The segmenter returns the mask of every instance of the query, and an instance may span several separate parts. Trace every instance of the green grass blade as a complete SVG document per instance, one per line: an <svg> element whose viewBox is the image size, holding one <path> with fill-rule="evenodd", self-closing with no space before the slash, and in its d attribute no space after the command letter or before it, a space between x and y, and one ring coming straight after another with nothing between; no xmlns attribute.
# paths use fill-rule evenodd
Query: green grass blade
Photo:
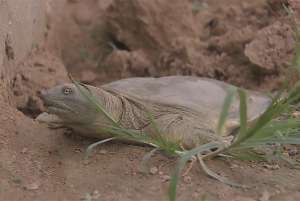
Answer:
<svg viewBox="0 0 300 201"><path fill-rule="evenodd" d="M184 154L181 154L180 157L179 161L175 168L175 170L173 174L170 182L169 191L169 200L171 201L175 201L176 199L176 194L178 181L180 177L180 174L188 160L190 160L192 157L207 151L209 151L213 149L218 149L223 145L219 143L212 142L212 143L205 144L195 148L189 151L184 152Z"/></svg>
<svg viewBox="0 0 300 201"><path fill-rule="evenodd" d="M232 86L230 86L227 90L227 94L224 101L221 113L219 117L217 128L217 134L222 135L224 126L229 112L230 107L233 101L234 97L236 93L236 87Z"/></svg>
<svg viewBox="0 0 300 201"><path fill-rule="evenodd" d="M267 160L265 156L265 155L260 154L255 152L256 151L252 149L252 147L249 148L237 149L230 150L229 154L235 158L244 161L265 161Z"/></svg>
<svg viewBox="0 0 300 201"><path fill-rule="evenodd" d="M278 158L290 165L291 168L300 170L300 165L299 161L294 160L288 157L281 153L280 153L278 157L280 157Z"/></svg>
<svg viewBox="0 0 300 201"><path fill-rule="evenodd" d="M180 146L178 145L181 143L172 142L167 139L163 137L163 135L159 129L156 123L152 113L148 111L146 111L146 113L150 121L150 126L153 130L154 131L152 134L153 143L157 144L162 149L166 151L170 154L174 154L176 150L181 150Z"/></svg>
<svg viewBox="0 0 300 201"><path fill-rule="evenodd" d="M228 179L217 174L208 168L201 157L198 154L197 156L198 160L203 170L204 170L206 174L215 179L221 182L233 187L244 188L250 188L247 186L243 185L233 182Z"/></svg>
<svg viewBox="0 0 300 201"><path fill-rule="evenodd" d="M265 138L272 136L277 132L285 132L290 129L300 128L300 119L288 119L286 120L276 121L272 121L267 125L257 132L253 137L249 138L249 140L255 139L256 140L262 139Z"/></svg>
<svg viewBox="0 0 300 201"><path fill-rule="evenodd" d="M156 135L158 135L158 137L161 137L159 128L158 127L155 121L152 113L147 110L147 111L146 113L150 121L150 125L153 130L154 130Z"/></svg>
<svg viewBox="0 0 300 201"><path fill-rule="evenodd" d="M78 82L71 77L71 75L69 75L69 76L71 80L74 84L76 87L85 98L87 98L91 104L95 106L96 111L97 111L103 114L113 125L117 125L117 121L109 114L99 102L88 89L88 88L85 87L85 85Z"/></svg>
<svg viewBox="0 0 300 201"><path fill-rule="evenodd" d="M239 96L240 100L240 108L239 106L240 114L240 127L238 137L238 139L244 137L247 133L246 134L247 128L247 100L245 91L241 89L238 89Z"/></svg>
<svg viewBox="0 0 300 201"><path fill-rule="evenodd" d="M278 144L283 145L288 144L292 144L296 145L297 143L299 146L300 142L300 136L296 137L287 137L279 138L273 137L264 139L247 141L248 142L241 143L240 148L255 148L260 146L264 146L272 144Z"/></svg>
<svg viewBox="0 0 300 201"><path fill-rule="evenodd" d="M117 139L116 137L112 137L112 138L105 139L92 144L88 146L88 148L86 150L84 159L87 160L91 153L93 149L97 146L113 140Z"/></svg>
<svg viewBox="0 0 300 201"><path fill-rule="evenodd" d="M278 101L276 101L258 118L254 126L248 129L246 134L240 137L238 136L236 141L230 146L231 148L237 146L241 143L254 136L257 135L258 131L267 125L272 119L280 114L285 108L286 110L287 105L279 103L275 103Z"/></svg>
<svg viewBox="0 0 300 201"><path fill-rule="evenodd" d="M139 170L144 173L145 173L149 172L149 168L147 167L149 167L148 163L151 158L155 153L156 152L160 149L158 148L154 148L154 149L144 155L141 163L140 166Z"/></svg>
<svg viewBox="0 0 300 201"><path fill-rule="evenodd" d="M284 100L286 104L292 104L299 101L300 95L300 81L296 82L298 83L295 83L294 87L290 90L286 99Z"/></svg>

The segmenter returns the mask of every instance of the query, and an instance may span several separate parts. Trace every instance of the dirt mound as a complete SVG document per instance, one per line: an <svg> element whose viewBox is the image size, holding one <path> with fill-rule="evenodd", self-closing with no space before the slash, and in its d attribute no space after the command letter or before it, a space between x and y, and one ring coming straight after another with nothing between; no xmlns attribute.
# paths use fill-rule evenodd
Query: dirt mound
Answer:
<svg viewBox="0 0 300 201"><path fill-rule="evenodd" d="M46 51L40 52L37 51L32 53L25 61L20 63L17 67L16 70L17 73L13 76L12 87L14 97L13 99L17 108L26 114L34 117L43 111L43 106L42 102L39 97L40 91L69 81L66 70L63 64L59 58Z"/></svg>
<svg viewBox="0 0 300 201"><path fill-rule="evenodd" d="M245 50L245 54L251 62L268 71L276 71L286 65L292 60L293 56L294 42L291 28L286 24L279 22L275 22L275 23L259 31L256 36L254 40L246 46Z"/></svg>
<svg viewBox="0 0 300 201"><path fill-rule="evenodd" d="M174 45L185 45L184 39L188 40L197 38L197 31L195 26L196 22L194 20L191 10L191 6L189 2L176 0L171 3L165 0L159 0L151 1L143 0L129 1L127 2L119 0L114 0L105 12L106 18L107 32L111 34L112 39L120 42L127 46L128 51L143 50L148 57L152 59L156 59L160 56L161 52L170 51L175 48Z"/></svg>
<svg viewBox="0 0 300 201"><path fill-rule="evenodd" d="M251 1L229 0L225 3L218 0L176 0L171 2L167 0L124 0L59 0L39 1L29 0L23 3L15 0L0 0L0 42L0 175L1 179L0 200L146 200L166 200L170 176L176 160L156 154L150 161L151 168L157 170L144 173L140 172L141 160L148 151L148 148L115 143L106 144L95 150L89 161L83 161L85 148L95 140L80 137L65 130L50 130L45 126L37 123L31 118L44 109L38 96L40 90L67 81L66 67L78 80L95 85L125 77L136 76L190 75L211 77L258 90L277 88L283 79L288 60L292 56L293 44L289 22L280 4L291 5L295 10L295 15L300 19L298 2L294 0L259 0ZM251 185L255 184L256 188L241 190L224 185L209 178L194 168L179 186L178 192L179 200L198 200L206 197L210 200L257 200L267 198L283 200L299 196L299 173L283 164L279 169L272 170L260 164L218 160L208 162L213 170L240 183Z"/></svg>
<svg viewBox="0 0 300 201"><path fill-rule="evenodd" d="M227 7L217 6L212 2L201 2L197 11L193 13L193 9L196 5L186 1L176 1L171 4L167 1L147 1L137 0L128 2L113 1L105 12L106 30L112 36L112 40L125 45L128 51L132 52L139 51L140 54L147 56L148 62L154 69L145 71L144 76L148 75L147 72L155 72L159 75L172 75L176 74L187 75L195 75L206 76L229 81L233 83L250 87L254 85L253 80L255 68L247 59L243 53L244 46L253 40L255 32L264 26L268 25L272 19L269 15L267 7L264 3L258 3L254 4L246 3L228 5ZM131 63L127 61L134 59L127 58L126 64ZM116 68L117 66L110 66L110 68ZM271 20L259 20L257 18ZM125 10L131 12L120 12ZM107 66L105 60L103 65ZM129 66L127 71L131 71ZM247 79L247 83L243 81Z"/></svg>
<svg viewBox="0 0 300 201"><path fill-rule="evenodd" d="M289 55L282 62L275 64L278 66L276 71L265 71L271 65L262 62L263 58L255 54L262 51L263 47L256 45L258 40L262 40L266 43L266 36L262 36L262 32L275 26L277 20L285 27L289 25L284 9L278 5L285 2L259 0L252 2L243 2L232 0L225 6L215 1L175 1L171 3L166 0L149 1L137 0L124 2L117 0L99 2L96 8L91 0L84 3L80 1L68 3L63 22L62 49L64 62L69 70L78 78L88 83L99 84L118 79L131 76L158 76L179 74L211 77L249 88L262 89L275 89L282 81L287 61L292 54L291 48L292 42L289 30L281 30L282 33L268 31L269 37L288 40L288 47L268 47L269 51L284 51ZM275 54L263 52L265 59L270 60L274 59ZM273 80L272 84L265 82L268 80ZM280 59L284 57L285 53L281 53ZM89 9L89 15L85 11Z"/></svg>

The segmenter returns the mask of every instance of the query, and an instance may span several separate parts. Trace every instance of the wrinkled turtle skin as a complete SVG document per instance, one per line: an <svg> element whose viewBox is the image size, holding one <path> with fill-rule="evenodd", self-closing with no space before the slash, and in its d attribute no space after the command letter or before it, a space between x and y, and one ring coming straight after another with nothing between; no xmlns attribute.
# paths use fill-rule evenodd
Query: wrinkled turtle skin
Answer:
<svg viewBox="0 0 300 201"><path fill-rule="evenodd" d="M132 78L124 79L103 85L98 88L88 85L80 85L82 90L88 90L104 108L122 127L147 133L149 135L156 135L149 117L150 113L161 134L164 138L173 142L180 142L183 147L189 149L199 145L213 141L223 141L224 137L230 135L239 125L239 102L237 96L230 109L223 136L216 133L217 124L224 100L227 94L227 89L230 85L223 82L211 79L186 76L169 76L158 78ZM48 110L47 112L40 115L37 120L41 122L45 122L51 125L61 125L71 128L76 132L101 139L112 137L107 133L101 132L101 128L106 128L112 125L103 114L96 111L94 106L79 90L74 84L63 84L42 92L41 96ZM254 121L271 104L271 100L266 96L254 91L247 91L248 117L248 121Z"/></svg>

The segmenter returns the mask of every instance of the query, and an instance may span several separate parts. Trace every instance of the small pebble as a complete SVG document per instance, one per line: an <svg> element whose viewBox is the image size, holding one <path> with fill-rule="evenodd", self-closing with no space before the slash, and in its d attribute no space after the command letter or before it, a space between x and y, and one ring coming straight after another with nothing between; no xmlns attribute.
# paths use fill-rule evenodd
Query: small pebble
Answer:
<svg viewBox="0 0 300 201"><path fill-rule="evenodd" d="M300 111L296 111L292 113L292 117L296 118L300 116Z"/></svg>
<svg viewBox="0 0 300 201"><path fill-rule="evenodd" d="M23 187L27 190L35 190L39 189L40 185L40 183L38 182L33 182L33 183L26 185Z"/></svg>
<svg viewBox="0 0 300 201"><path fill-rule="evenodd" d="M161 178L163 181L164 182L168 182L170 180L170 176L168 175L162 175Z"/></svg>
<svg viewBox="0 0 300 201"><path fill-rule="evenodd" d="M194 199L197 199L198 198L200 194L198 192L194 192L192 195L193 200Z"/></svg>
<svg viewBox="0 0 300 201"><path fill-rule="evenodd" d="M239 166L235 164L231 164L230 168L233 169L240 167Z"/></svg>
<svg viewBox="0 0 300 201"><path fill-rule="evenodd" d="M278 164L272 165L266 164L262 166L265 168L271 170L276 170L280 169L280 166Z"/></svg>
<svg viewBox="0 0 300 201"><path fill-rule="evenodd" d="M275 190L277 194L281 193L285 193L287 191L284 186L276 184L274 187L277 189Z"/></svg>
<svg viewBox="0 0 300 201"><path fill-rule="evenodd" d="M192 182L192 178L189 176L184 176L183 179L184 183L189 184Z"/></svg>
<svg viewBox="0 0 300 201"><path fill-rule="evenodd" d="M86 159L83 161L84 166L85 165L89 165L91 163L90 160Z"/></svg>
<svg viewBox="0 0 300 201"><path fill-rule="evenodd" d="M289 149L288 154L290 156L295 156L300 153L299 152L299 151L297 147L292 147L294 148Z"/></svg>
<svg viewBox="0 0 300 201"><path fill-rule="evenodd" d="M99 153L102 154L107 154L109 152L107 150L103 149L99 150Z"/></svg>
<svg viewBox="0 0 300 201"><path fill-rule="evenodd" d="M100 196L100 194L98 190L94 190L92 194L93 199L98 199Z"/></svg>
<svg viewBox="0 0 300 201"><path fill-rule="evenodd" d="M75 148L74 151L76 153L81 153L83 151L79 148Z"/></svg>
<svg viewBox="0 0 300 201"><path fill-rule="evenodd" d="M28 148L24 147L26 148L23 148L21 152L22 154L26 154L28 152Z"/></svg>
<svg viewBox="0 0 300 201"><path fill-rule="evenodd" d="M156 167L151 167L150 169L150 173L153 175L157 174L158 172L158 168Z"/></svg>

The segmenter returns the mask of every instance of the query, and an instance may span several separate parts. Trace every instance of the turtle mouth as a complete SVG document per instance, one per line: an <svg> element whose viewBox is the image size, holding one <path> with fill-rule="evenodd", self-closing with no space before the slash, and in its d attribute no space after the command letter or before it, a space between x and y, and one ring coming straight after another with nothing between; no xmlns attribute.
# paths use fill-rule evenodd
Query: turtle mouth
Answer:
<svg viewBox="0 0 300 201"><path fill-rule="evenodd" d="M73 113L75 112L66 104L61 102L54 101L44 100L44 104L47 109L47 112L51 114L55 114L70 113L70 112Z"/></svg>
<svg viewBox="0 0 300 201"><path fill-rule="evenodd" d="M47 112L51 114L58 114L65 113L69 110L66 110L66 109L62 107L52 106L47 106Z"/></svg>

